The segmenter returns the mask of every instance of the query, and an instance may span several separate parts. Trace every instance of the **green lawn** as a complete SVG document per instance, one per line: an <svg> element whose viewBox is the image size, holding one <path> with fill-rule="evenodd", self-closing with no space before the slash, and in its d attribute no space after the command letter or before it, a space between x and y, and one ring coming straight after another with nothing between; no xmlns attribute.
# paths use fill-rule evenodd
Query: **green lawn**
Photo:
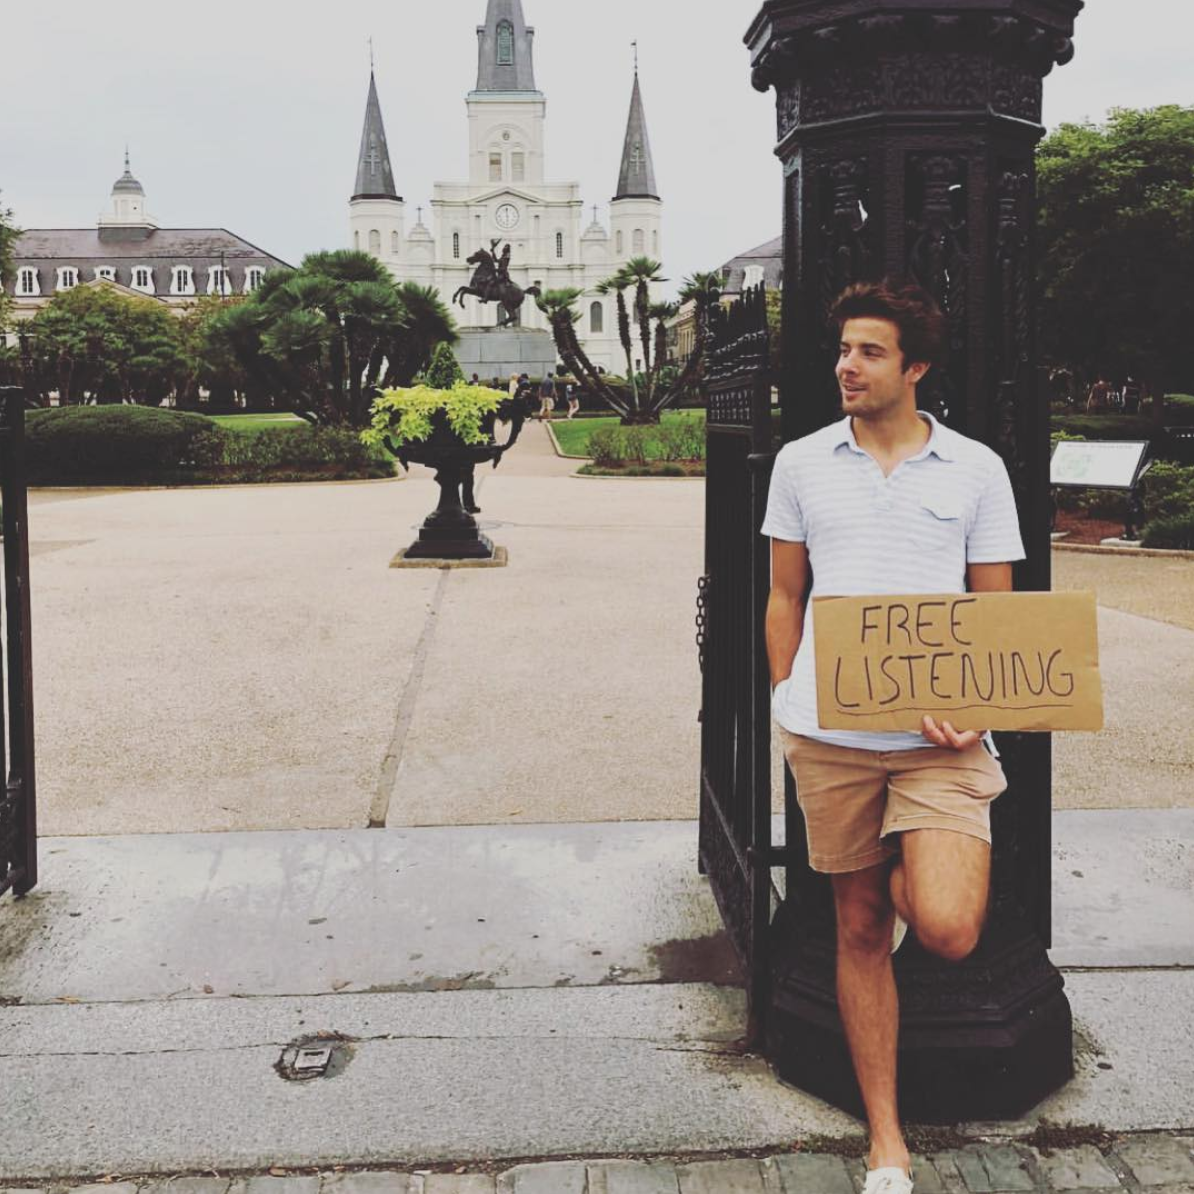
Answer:
<svg viewBox="0 0 1194 1194"><path fill-rule="evenodd" d="M237 432L252 432L282 426L307 425L299 416L286 412L270 412L239 415L225 415L209 416L213 422Z"/></svg>
<svg viewBox="0 0 1194 1194"><path fill-rule="evenodd" d="M561 449L566 455L587 456L589 436L599 428L620 426L620 419L616 416L587 418L570 421L563 419L552 420L552 428L555 433ZM704 423L705 411L700 408L665 412L662 417L663 423L682 421ZM655 458L658 454L649 442L647 449L647 458Z"/></svg>

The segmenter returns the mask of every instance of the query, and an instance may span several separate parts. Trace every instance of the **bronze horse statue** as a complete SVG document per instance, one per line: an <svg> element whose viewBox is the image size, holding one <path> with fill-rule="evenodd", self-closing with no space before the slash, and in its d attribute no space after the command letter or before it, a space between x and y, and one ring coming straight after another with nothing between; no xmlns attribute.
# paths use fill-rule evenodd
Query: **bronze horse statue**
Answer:
<svg viewBox="0 0 1194 1194"><path fill-rule="evenodd" d="M497 327L508 327L518 322L519 313L527 296L540 296L540 286L534 285L525 290L512 282L504 266L509 256L503 255L502 268L498 267L494 254L482 248L467 258L468 264L477 266L470 284L459 288L453 297L452 302L464 307L463 296L472 295L484 302L496 302L505 313L505 317L498 322Z"/></svg>

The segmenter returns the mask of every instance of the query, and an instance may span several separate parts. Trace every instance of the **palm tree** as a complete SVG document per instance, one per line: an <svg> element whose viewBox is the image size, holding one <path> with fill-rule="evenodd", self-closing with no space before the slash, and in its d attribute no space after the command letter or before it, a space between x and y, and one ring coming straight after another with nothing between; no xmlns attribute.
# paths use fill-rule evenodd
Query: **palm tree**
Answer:
<svg viewBox="0 0 1194 1194"><path fill-rule="evenodd" d="M727 278L718 271L697 272L686 278L680 293L680 303L693 302L696 332L693 350L673 388L678 395L699 379L703 373L704 359L709 336L711 311L721 302L721 290Z"/></svg>
<svg viewBox="0 0 1194 1194"><path fill-rule="evenodd" d="M629 403L615 391L593 365L580 346L574 325L581 317L575 306L583 291L575 288L549 291L536 301L548 318L560 357L582 385L620 414L624 423L659 422L660 413L680 396L699 374L708 341L709 313L720 300L720 288L725 281L718 273L698 273L686 280L680 298L696 304L697 334L693 353L680 375L667 387L659 385L659 370L667 356L667 323L679 310L675 303L648 303L639 325L646 333L645 343L650 345L653 329L654 353L644 353L651 374L645 374L643 388L633 384ZM648 278L659 266L643 258L649 268L638 270L632 275L616 274L597 287L600 293L615 292L621 301L624 289L632 283L638 288L641 273L643 286L649 286ZM631 347L628 317L622 343L629 356ZM632 364L629 372L633 383L635 378Z"/></svg>
<svg viewBox="0 0 1194 1194"><path fill-rule="evenodd" d="M632 418L633 410L612 388L584 352L575 331L575 325L582 316L575 305L583 292L578 288L564 288L545 292L535 297L536 304L549 320L558 352L565 366L584 388L597 395L626 420Z"/></svg>
<svg viewBox="0 0 1194 1194"><path fill-rule="evenodd" d="M347 250L308 254L298 270L268 276L249 301L215 321L229 345L248 370L269 381L273 393L311 422L366 426L383 363L400 355L404 334L411 321L387 268L368 254Z"/></svg>
<svg viewBox="0 0 1194 1194"><path fill-rule="evenodd" d="M661 274L661 263L645 256L637 256L632 258L620 268L619 273L635 291L635 311L643 354L643 363L646 391L644 408L649 409L652 403L653 373L650 315L650 286L667 280Z"/></svg>
<svg viewBox="0 0 1194 1194"><path fill-rule="evenodd" d="M454 320L446 305L441 301L438 290L408 281L398 285L398 294L408 320L394 357L388 361L384 382L385 387L405 387L410 385L416 375L426 369L439 343L455 344L459 338Z"/></svg>
<svg viewBox="0 0 1194 1194"><path fill-rule="evenodd" d="M625 352L627 364L626 376L631 389L634 409L638 408L638 393L636 373L633 361L633 352L630 319L624 292L630 282L619 271L598 283L595 288L597 293L604 296L612 293L616 294L617 317L619 336Z"/></svg>

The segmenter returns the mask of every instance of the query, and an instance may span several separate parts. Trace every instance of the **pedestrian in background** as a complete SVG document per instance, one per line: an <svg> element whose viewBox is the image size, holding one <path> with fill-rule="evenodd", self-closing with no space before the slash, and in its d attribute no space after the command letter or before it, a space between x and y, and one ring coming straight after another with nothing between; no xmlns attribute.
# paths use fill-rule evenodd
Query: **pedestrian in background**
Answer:
<svg viewBox="0 0 1194 1194"><path fill-rule="evenodd" d="M548 371L544 376L539 386L540 408L538 417L540 421L550 420L555 401L555 385L552 373Z"/></svg>

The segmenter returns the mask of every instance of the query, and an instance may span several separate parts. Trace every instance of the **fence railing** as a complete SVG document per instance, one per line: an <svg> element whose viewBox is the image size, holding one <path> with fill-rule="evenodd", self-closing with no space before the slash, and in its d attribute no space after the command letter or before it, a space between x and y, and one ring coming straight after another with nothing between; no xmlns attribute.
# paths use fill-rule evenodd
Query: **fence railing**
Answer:
<svg viewBox="0 0 1194 1194"><path fill-rule="evenodd" d="M35 778L27 498L24 464L24 391L17 387L0 387L0 500L2 504L3 550L3 578L0 605L3 622L0 656L6 683L0 691L0 718L5 732L0 735L0 772L5 778L0 798L0 896L9 890L22 896L37 884L36 782Z"/></svg>

